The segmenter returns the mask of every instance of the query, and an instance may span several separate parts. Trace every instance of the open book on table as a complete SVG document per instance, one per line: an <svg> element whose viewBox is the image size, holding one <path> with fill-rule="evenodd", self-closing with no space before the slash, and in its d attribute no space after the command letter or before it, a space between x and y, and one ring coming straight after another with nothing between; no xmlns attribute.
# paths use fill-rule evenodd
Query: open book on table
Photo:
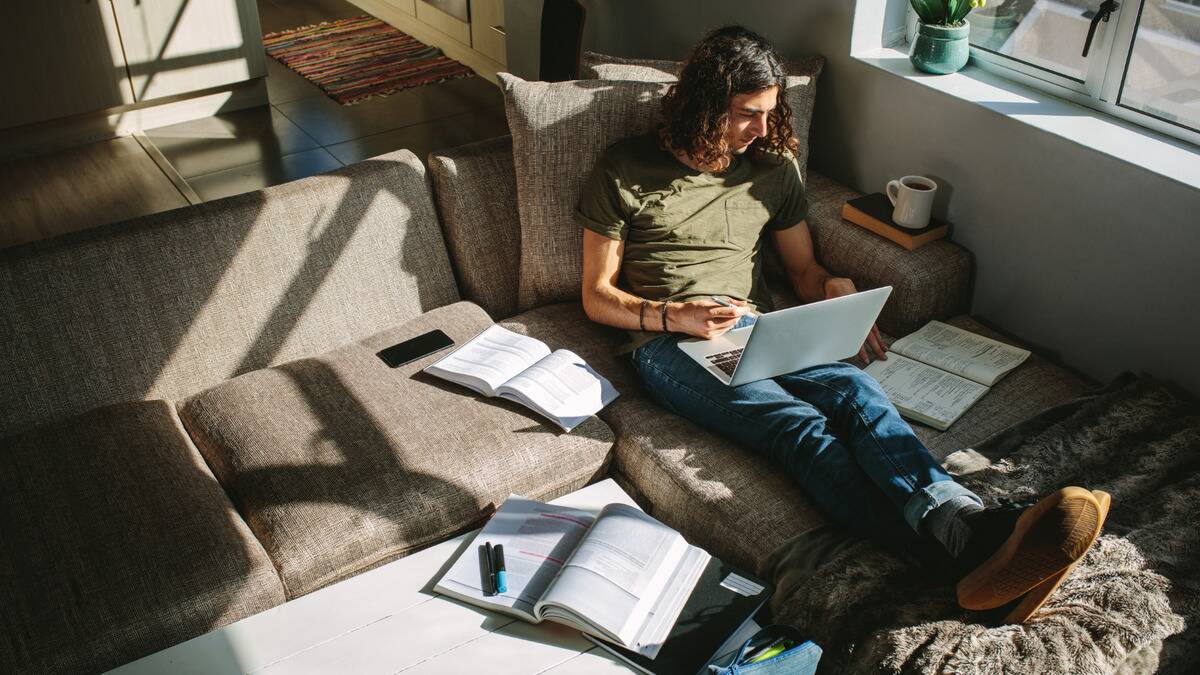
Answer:
<svg viewBox="0 0 1200 675"><path fill-rule="evenodd" d="M893 343L886 361L874 361L864 371L875 378L902 416L944 431L1006 374L1018 366L1029 356L1031 352L937 321L932 321L919 330Z"/></svg>
<svg viewBox="0 0 1200 675"><path fill-rule="evenodd" d="M560 349L553 352L540 340L521 335L497 325L492 325L456 350L423 370L431 375L466 386L487 397L499 396L522 404L550 419L568 432L616 398L618 393L609 381L589 366L581 357L567 350Z"/></svg>
<svg viewBox="0 0 1200 675"><path fill-rule="evenodd" d="M657 655L711 558L704 550L688 544L680 534L631 505L611 503L594 516L588 512L525 499L514 495L509 497L437 583L434 591L495 611L509 614L530 622L552 621L564 624L652 659ZM486 580L485 543L503 546L508 589L503 593L493 593Z"/></svg>

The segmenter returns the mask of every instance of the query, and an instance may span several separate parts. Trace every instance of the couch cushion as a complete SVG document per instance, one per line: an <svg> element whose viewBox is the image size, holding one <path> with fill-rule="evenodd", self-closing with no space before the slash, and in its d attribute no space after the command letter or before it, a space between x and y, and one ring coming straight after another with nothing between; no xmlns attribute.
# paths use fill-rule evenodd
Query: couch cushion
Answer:
<svg viewBox="0 0 1200 675"><path fill-rule="evenodd" d="M551 499L604 476L613 444L612 432L595 417L567 434L522 406L499 399L482 399L467 389L419 372L440 356L435 354L392 370L375 355L380 349L439 327L461 344L492 323L479 306L462 302L421 315L400 326L324 354L249 373L187 399L181 406L181 417L216 475L277 566L290 598L299 596L479 525L487 517L490 505L515 492L535 499Z"/></svg>
<svg viewBox="0 0 1200 675"><path fill-rule="evenodd" d="M172 405L161 400L114 405L0 441L0 521L3 525L0 565L0 672L95 672L111 668L284 602L283 588L271 563L184 432Z"/></svg>
<svg viewBox="0 0 1200 675"><path fill-rule="evenodd" d="M513 141L513 156L521 227L518 307L523 310L547 303L580 298L582 262L582 229L574 215L584 182L607 146L620 139L652 130L659 116L659 101L670 85L630 81L586 80L553 83L525 81L507 74L501 74L507 115ZM795 106L794 125L797 132L807 129L819 66L812 74L789 78L789 96ZM807 101L808 115L802 114L806 104L795 104L798 98ZM807 134L799 140L807 152Z"/></svg>
<svg viewBox="0 0 1200 675"><path fill-rule="evenodd" d="M406 317L459 299L421 161L407 151L399 151L318 176L259 191L0 251L0 360L7 368L0 382L0 436L108 403L153 398L177 399L241 373L322 351L372 334Z"/></svg>
<svg viewBox="0 0 1200 675"><path fill-rule="evenodd" d="M658 59L642 59L618 57L585 50L580 58L580 79L629 80L647 82L676 82L682 66L682 61Z"/></svg>
<svg viewBox="0 0 1200 675"><path fill-rule="evenodd" d="M771 552L792 537L825 522L783 470L761 456L715 435L659 407L645 394L627 357L615 355L615 347L624 339L621 333L591 323L576 302L546 306L518 315L500 323L516 332L541 336L552 348L565 347L581 355L589 364L613 382L622 395L599 414L617 434L615 477L658 519L682 532L688 540L747 570L757 570Z"/></svg>
<svg viewBox="0 0 1200 675"><path fill-rule="evenodd" d="M550 302L579 299L582 267L582 230L574 215L582 185L605 148L616 140L650 130L658 116L658 102L669 85L662 84L608 81L528 82L502 72L507 117L513 141L513 157L517 186L517 202L521 225L518 309L523 310Z"/></svg>
<svg viewBox="0 0 1200 675"><path fill-rule="evenodd" d="M513 164L511 137L505 136L431 154L429 158L429 166L444 234L463 297L480 305L494 318L509 317L517 311L517 292L520 245L520 229L516 203L516 182Z"/></svg>

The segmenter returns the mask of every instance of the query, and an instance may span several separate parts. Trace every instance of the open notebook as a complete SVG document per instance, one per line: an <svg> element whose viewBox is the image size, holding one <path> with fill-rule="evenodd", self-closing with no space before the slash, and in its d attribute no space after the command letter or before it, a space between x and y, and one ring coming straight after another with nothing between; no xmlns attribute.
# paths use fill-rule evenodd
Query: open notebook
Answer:
<svg viewBox="0 0 1200 675"><path fill-rule="evenodd" d="M893 343L886 361L874 361L865 368L865 372L875 378L902 416L944 431L988 391L990 387L1030 356L1030 352L938 321L932 321L919 330Z"/></svg>
<svg viewBox="0 0 1200 675"><path fill-rule="evenodd" d="M683 536L633 506L619 503L608 504L596 517L585 511L533 501L513 495L509 497L435 586L437 592L536 624L544 620L562 623L651 659L657 655L711 559L705 551L687 543ZM492 594L484 580L486 563L478 552L485 542L503 546L508 590Z"/></svg>
<svg viewBox="0 0 1200 675"><path fill-rule="evenodd" d="M617 398L618 393L609 381L589 366L582 358L570 351L561 349L551 352L546 344L537 339L521 335L497 325L492 325L456 350L424 369L427 373L470 388L485 396L506 398L526 406L551 420L567 432Z"/></svg>

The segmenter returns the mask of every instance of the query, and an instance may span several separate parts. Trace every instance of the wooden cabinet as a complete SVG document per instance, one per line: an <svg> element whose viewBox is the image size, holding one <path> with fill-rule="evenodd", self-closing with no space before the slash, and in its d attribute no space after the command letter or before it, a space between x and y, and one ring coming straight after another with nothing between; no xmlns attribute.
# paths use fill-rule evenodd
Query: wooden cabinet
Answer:
<svg viewBox="0 0 1200 675"><path fill-rule="evenodd" d="M130 103L134 100L127 74L112 6L108 0L56 0L52 2L0 2L0 20L9 32L0 43L0 68L4 73L6 93L0 105L0 129L60 118Z"/></svg>
<svg viewBox="0 0 1200 675"><path fill-rule="evenodd" d="M244 81L265 75L265 61L255 0L112 0L135 97L139 101L161 98Z"/></svg>
<svg viewBox="0 0 1200 675"><path fill-rule="evenodd" d="M416 15L419 20L460 43L467 46L471 46L471 24L456 17L422 0L416 0Z"/></svg>
<svg viewBox="0 0 1200 675"><path fill-rule="evenodd" d="M463 22L470 22L470 17L469 0L420 0L420 1L443 11Z"/></svg>
<svg viewBox="0 0 1200 675"><path fill-rule="evenodd" d="M411 16L416 16L416 11L415 7L417 0L384 0L388 5L406 13Z"/></svg>
<svg viewBox="0 0 1200 675"><path fill-rule="evenodd" d="M504 5L503 0L471 0L471 27L472 47L489 58L501 64L506 64L506 36L504 26Z"/></svg>

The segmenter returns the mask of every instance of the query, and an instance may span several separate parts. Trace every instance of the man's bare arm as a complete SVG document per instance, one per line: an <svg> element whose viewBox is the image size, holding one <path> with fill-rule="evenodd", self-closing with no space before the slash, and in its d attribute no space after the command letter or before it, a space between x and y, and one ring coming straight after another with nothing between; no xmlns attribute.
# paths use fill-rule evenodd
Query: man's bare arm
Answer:
<svg viewBox="0 0 1200 675"><path fill-rule="evenodd" d="M816 261L809 227L804 220L789 228L773 232L776 248L780 255L793 287L800 298L806 303L827 299L828 295L826 289L826 281L836 278Z"/></svg>
<svg viewBox="0 0 1200 675"><path fill-rule="evenodd" d="M858 292L851 279L834 276L816 261L810 232L807 223L803 220L794 226L783 230L774 231L774 241L796 293L806 303ZM866 341L859 351L859 356L865 364L870 362L870 351L879 359L886 360L886 348L877 328L873 325Z"/></svg>
<svg viewBox="0 0 1200 675"><path fill-rule="evenodd" d="M662 331L662 302L645 300L618 288L617 283L624 252L624 243L585 229L583 233L583 277L582 296L585 313L595 322L619 328L636 330L641 329L642 318L647 331ZM710 300L668 303L667 323L670 330L708 339L728 331L746 310L742 307L725 307Z"/></svg>
<svg viewBox="0 0 1200 675"><path fill-rule="evenodd" d="M639 329L639 315L642 303L641 299L617 287L616 282L624 252L624 242L612 239L586 229L583 233L583 285L582 294L584 310L590 319L598 323L625 329ZM648 329L662 330L657 314L646 318Z"/></svg>

